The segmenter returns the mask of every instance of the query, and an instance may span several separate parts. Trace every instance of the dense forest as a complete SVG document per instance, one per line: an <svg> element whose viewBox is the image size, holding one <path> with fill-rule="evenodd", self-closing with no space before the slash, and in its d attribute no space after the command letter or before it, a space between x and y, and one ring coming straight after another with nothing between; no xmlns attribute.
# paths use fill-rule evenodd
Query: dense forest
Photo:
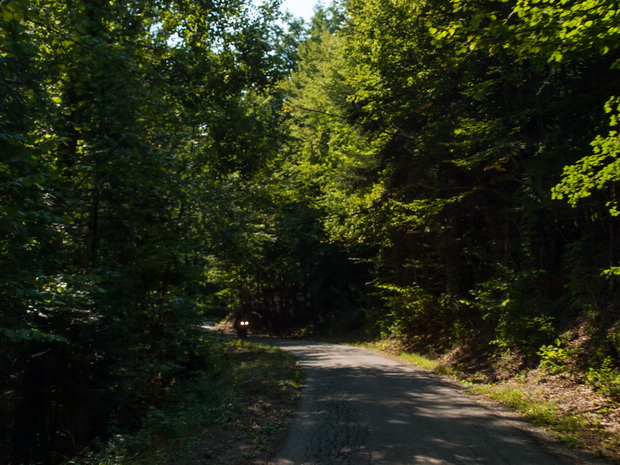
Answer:
<svg viewBox="0 0 620 465"><path fill-rule="evenodd" d="M471 357L492 362L510 356L524 366L571 352L583 372L605 374L590 377L620 396L620 313L617 281L620 274L620 208L616 190L620 175L620 7L612 0L343 0L318 8L311 24L279 14L278 1L222 0L4 0L0 6L0 462L12 465L61 463L112 434L139 425L150 401L180 373L211 366L200 326L205 319L243 313L251 316L253 326L275 334L326 333L392 339L421 351L445 352L460 346Z"/></svg>

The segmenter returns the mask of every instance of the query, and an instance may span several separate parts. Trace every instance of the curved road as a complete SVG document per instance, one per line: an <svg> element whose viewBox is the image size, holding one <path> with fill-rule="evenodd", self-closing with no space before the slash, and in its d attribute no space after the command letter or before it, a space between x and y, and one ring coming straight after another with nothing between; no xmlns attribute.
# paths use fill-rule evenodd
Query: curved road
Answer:
<svg viewBox="0 0 620 465"><path fill-rule="evenodd" d="M446 464L533 465L602 464L597 460L590 460L588 455L562 450L540 436L528 431L528 427L520 421L502 416L466 397L452 384L434 375L370 351L352 347L302 341L272 341L278 346L293 353L298 359L305 373L306 381L298 407L297 415L280 450L268 464L273 465L376 465Z"/></svg>

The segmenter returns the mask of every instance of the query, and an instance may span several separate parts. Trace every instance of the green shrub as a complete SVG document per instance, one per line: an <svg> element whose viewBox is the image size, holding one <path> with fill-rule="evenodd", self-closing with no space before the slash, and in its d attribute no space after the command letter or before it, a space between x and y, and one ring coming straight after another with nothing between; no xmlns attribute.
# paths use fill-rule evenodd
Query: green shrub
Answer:
<svg viewBox="0 0 620 465"><path fill-rule="evenodd" d="M561 341L557 340L555 345L549 345L543 346L539 349L538 354L540 357L540 368L550 374L555 374L568 373L572 371L572 360L575 354L575 350L561 345Z"/></svg>
<svg viewBox="0 0 620 465"><path fill-rule="evenodd" d="M442 326L442 313L435 300L429 293L416 285L403 287L392 285L379 285L388 313L381 323L381 337L386 338L395 338L401 341L410 342L418 336L426 336L430 334L438 334Z"/></svg>
<svg viewBox="0 0 620 465"><path fill-rule="evenodd" d="M612 357L606 357L598 368L589 368L585 376L585 381L594 387L597 391L606 396L616 399L620 399L620 371L611 358Z"/></svg>
<svg viewBox="0 0 620 465"><path fill-rule="evenodd" d="M491 345L496 347L500 353L517 349L525 354L529 358L534 357L539 346L550 340L554 332L553 316L549 307L543 304L543 297L537 293L536 289L540 288L545 278L545 274L543 270L517 271L498 266L498 277L490 280L478 283L470 292L470 297L462 301L481 317L484 332L487 336Z"/></svg>

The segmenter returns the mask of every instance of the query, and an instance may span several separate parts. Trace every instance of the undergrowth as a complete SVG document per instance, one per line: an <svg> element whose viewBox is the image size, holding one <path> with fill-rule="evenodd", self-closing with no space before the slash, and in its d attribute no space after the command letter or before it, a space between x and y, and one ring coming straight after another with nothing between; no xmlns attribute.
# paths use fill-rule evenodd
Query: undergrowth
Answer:
<svg viewBox="0 0 620 465"><path fill-rule="evenodd" d="M95 450L88 451L78 460L68 461L65 465L152 465L173 463L179 465L197 455L203 458L212 458L209 463L219 463L217 458L226 456L226 447L242 447L248 459L265 449L266 445L278 430L282 428L303 380L301 371L292 355L274 347L258 345L242 341L222 341L217 349L217 365L209 371L200 371L185 379L180 379L168 388L162 405L150 407L142 426L132 433L117 433Z"/></svg>

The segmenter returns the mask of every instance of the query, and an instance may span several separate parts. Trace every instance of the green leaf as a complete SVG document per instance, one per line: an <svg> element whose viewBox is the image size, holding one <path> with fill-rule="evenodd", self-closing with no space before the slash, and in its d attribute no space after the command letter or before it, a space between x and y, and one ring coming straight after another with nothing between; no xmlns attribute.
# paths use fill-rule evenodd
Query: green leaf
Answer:
<svg viewBox="0 0 620 465"><path fill-rule="evenodd" d="M11 11L9 11L9 9L3 6L1 7L0 7L2 18L5 22L11 22L13 19L13 15Z"/></svg>

